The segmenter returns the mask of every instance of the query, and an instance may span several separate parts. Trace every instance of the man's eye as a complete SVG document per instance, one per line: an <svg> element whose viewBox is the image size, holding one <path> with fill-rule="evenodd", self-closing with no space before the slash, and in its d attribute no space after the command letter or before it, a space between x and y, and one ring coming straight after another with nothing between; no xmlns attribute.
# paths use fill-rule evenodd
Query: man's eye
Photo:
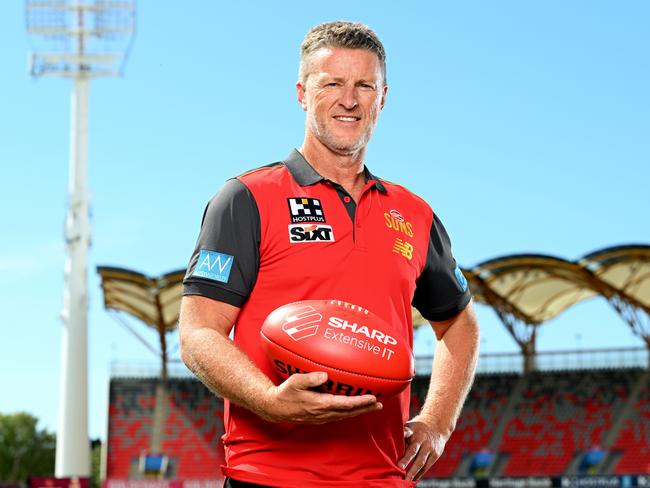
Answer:
<svg viewBox="0 0 650 488"><path fill-rule="evenodd" d="M339 83L335 82L331 82L324 85L327 87L335 87L339 85Z"/></svg>

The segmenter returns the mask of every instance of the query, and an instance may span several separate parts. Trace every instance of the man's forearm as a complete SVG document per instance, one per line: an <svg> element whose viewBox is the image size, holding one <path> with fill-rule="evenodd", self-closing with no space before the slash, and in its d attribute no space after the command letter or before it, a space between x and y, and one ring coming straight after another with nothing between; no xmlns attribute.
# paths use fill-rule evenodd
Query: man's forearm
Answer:
<svg viewBox="0 0 650 488"><path fill-rule="evenodd" d="M381 409L382 406L372 394L353 397L340 396L312 391L328 380L325 372L317 372L292 375L277 386L228 338L240 310L232 305L199 296L186 296L181 303L181 312L179 320L179 329L182 359L204 384L214 392L247 409L268 421L303 423L323 423L352 417Z"/></svg>
<svg viewBox="0 0 650 488"><path fill-rule="evenodd" d="M478 325L473 310L469 309L467 313L463 313L446 331L442 338L438 340L436 348L430 384L426 399L418 418L426 423L442 434L448 437L453 432L464 402L471 387L475 372L478 355L479 333Z"/></svg>
<svg viewBox="0 0 650 488"><path fill-rule="evenodd" d="M189 369L195 373L204 384L214 392L260 415L264 415L264 409L261 403L268 389L274 386L271 380L254 365L250 360L229 338L210 328L200 328L192 331L184 337L183 346L183 360Z"/></svg>

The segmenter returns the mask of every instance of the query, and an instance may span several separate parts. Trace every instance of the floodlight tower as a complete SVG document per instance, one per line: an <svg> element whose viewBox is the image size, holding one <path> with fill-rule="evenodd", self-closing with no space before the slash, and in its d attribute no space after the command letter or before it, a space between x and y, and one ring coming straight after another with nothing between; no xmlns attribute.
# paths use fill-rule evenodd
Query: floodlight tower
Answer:
<svg viewBox="0 0 650 488"><path fill-rule="evenodd" d="M26 26L32 45L30 69L33 77L49 75L72 79L69 175L69 199L65 230L66 251L64 303L61 316L64 324L62 343L59 413L57 436L55 471L57 477L90 476L87 398L87 258L90 241L89 204L87 182L88 89L90 80L97 77L121 75L135 30L135 1L68 0L48 1L26 0Z"/></svg>

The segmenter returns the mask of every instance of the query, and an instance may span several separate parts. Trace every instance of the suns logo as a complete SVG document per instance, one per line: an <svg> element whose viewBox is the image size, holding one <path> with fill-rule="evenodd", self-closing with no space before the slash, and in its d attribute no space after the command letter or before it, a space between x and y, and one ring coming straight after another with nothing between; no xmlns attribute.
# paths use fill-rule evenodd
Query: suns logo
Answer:
<svg viewBox="0 0 650 488"><path fill-rule="evenodd" d="M412 224L404 219L404 218L399 211L393 209L383 214L385 221L387 227L397 232L400 232L405 235L412 238L414 234Z"/></svg>

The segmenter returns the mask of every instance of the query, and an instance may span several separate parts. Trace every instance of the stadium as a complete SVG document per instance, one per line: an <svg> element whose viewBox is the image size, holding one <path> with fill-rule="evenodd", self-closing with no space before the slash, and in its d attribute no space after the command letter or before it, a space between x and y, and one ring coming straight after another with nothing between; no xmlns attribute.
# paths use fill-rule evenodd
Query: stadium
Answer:
<svg viewBox="0 0 650 488"><path fill-rule="evenodd" d="M480 357L477 376L458 423L443 455L417 486L646 486L650 481L650 372L648 368L650 340L647 318L650 307L650 245L626 245L590 253L575 262L542 255L513 255L490 260L464 271L476 300L493 308L521 348L521 354L490 354ZM184 269L154 279L122 268L100 267L105 306L115 314L129 314L159 332L162 367L146 369L115 365L111 378L108 432L102 473L107 487L138 486L139 480L158 481L162 487L174 480L217 484L221 477L219 466L223 463L223 450L219 441L223 431L223 401L180 367L168 366L164 335L173 332L178 315ZM535 329L577 303L595 297L605 298L621 316L621 327L631 327L645 345L637 348L565 351L561 353L535 353ZM427 392L432 357L417 357L417 374L411 388L411 414L418 413Z"/></svg>
<svg viewBox="0 0 650 488"><path fill-rule="evenodd" d="M5 138L2 145L4 227L8 230L0 258L0 282L6 336L0 343L4 364L0 387L0 488L219 488L224 482L224 400L204 386L179 359L178 321L185 267L206 202L227 179L275 160L297 141L305 122L294 92L301 40L309 26L331 19L353 18L373 26L390 47L390 97L366 159L375 172L421 196L449 230L459 264L478 263L453 272L481 309L481 336L488 321L489 353L481 350L476 377L444 454L416 485L422 487L650 487L650 246L647 233L648 111L647 31L648 4L633 1L625 6L552 0L543 4L468 2L468 6L422 1L411 4L336 1L304 5L299 2L200 2L190 6L166 2L137 2L133 0L27 0L1 4L7 70L3 79ZM416 374L410 385L410 416L418 414L429 390L435 341L418 341L418 333L433 333L427 321L412 308ZM391 251L411 260L413 228L405 221ZM296 240L334 241L330 228L297 231ZM571 332L582 326L585 335L544 335L572 313ZM596 302L611 315L598 318L585 302ZM378 273L391 277L391 264L377 258ZM124 77L127 61L132 65L126 83L100 80ZM168 269L180 268L155 277L139 271ZM399 318L409 319L409 300L405 300ZM354 287L369 265L345 283ZM96 114L89 116L90 84ZM69 114L69 147L63 143ZM19 431L19 421L26 421L32 430ZM27 51L30 83L23 63ZM62 209L67 213L61 237Z"/></svg>

